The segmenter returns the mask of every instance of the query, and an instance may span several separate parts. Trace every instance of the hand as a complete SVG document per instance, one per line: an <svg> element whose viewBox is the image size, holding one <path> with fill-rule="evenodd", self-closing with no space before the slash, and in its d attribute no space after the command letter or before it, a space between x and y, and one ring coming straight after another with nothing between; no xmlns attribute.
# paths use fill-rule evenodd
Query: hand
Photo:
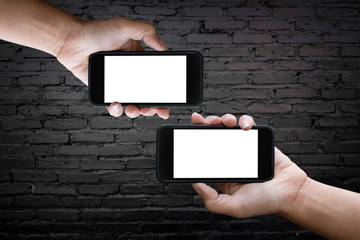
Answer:
<svg viewBox="0 0 360 240"><path fill-rule="evenodd" d="M139 40L142 40L146 44L156 50L160 51L169 50L158 34L154 26L148 23L128 19L120 17L106 20L102 20L90 22L80 22L71 27L63 45L57 55L57 59L77 77L87 85L88 83L88 58L90 54L95 52L116 50L123 51L145 51ZM126 107L125 113L128 117L133 118L137 117L141 114L145 116L152 116L157 113L161 118L167 119L169 116L169 108L140 108L130 105ZM122 115L123 109L120 103L114 101L107 109L112 116L118 117Z"/></svg>
<svg viewBox="0 0 360 240"><path fill-rule="evenodd" d="M254 216L281 212L295 201L305 182L308 179L306 173L303 171L279 150L275 147L275 171L273 180L262 183L249 183L245 184L239 183L216 183L222 193L219 194L215 189L203 183L192 184L195 191L199 194L208 210L215 213L228 215L239 218L245 218ZM210 116L204 119L201 115L193 112L192 119L192 124L202 124L217 125L222 124L228 127L234 127L236 124L236 118L230 114L226 114L220 118L215 116ZM239 120L240 127L245 130L249 130L255 123L251 116L243 115Z"/></svg>

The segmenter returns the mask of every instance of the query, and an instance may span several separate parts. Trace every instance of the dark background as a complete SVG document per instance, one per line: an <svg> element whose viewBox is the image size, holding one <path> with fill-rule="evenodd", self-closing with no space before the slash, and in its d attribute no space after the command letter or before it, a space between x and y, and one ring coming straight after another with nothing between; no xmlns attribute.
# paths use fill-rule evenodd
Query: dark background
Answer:
<svg viewBox="0 0 360 240"><path fill-rule="evenodd" d="M0 202L0 238L51 239L187 239L191 237L201 239L318 239L321 238L275 215L240 220L207 212L189 184L160 185L155 176L155 130L162 124L190 122L190 115L194 110L207 115L233 113L238 117L245 113L255 117L257 123L269 125L275 129L276 145L313 178L332 185L360 192L360 133L359 129L360 103L359 99L360 45L359 1L189 1L168 3L164 1L63 1L57 0L52 2L84 19L90 20L121 16L153 23L170 48L176 50L199 50L205 57L204 101L200 109L172 109L169 120L162 120L157 117L130 119L126 117L112 118L105 109L91 106L88 101L87 88L51 56L39 51L0 41L0 155Z"/></svg>

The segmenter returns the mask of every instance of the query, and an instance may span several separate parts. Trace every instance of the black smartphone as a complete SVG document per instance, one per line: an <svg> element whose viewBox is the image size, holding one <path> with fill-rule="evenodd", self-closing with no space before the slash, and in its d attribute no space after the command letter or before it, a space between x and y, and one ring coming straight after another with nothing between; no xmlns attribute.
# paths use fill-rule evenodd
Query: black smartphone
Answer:
<svg viewBox="0 0 360 240"><path fill-rule="evenodd" d="M119 52L101 52L93 53L89 58L89 99L92 104L98 106L107 106L113 102L118 102L124 105L135 105L141 107L192 107L200 105L202 101L203 77L203 57L198 51L145 51Z"/></svg>
<svg viewBox="0 0 360 240"><path fill-rule="evenodd" d="M255 126L251 129L246 131L238 127L230 128L219 125L164 125L157 129L157 157L156 165L157 177L159 181L168 183L177 182L186 182L190 183L199 182L263 182L272 179L274 174L274 141L273 132L271 128L267 126Z"/></svg>

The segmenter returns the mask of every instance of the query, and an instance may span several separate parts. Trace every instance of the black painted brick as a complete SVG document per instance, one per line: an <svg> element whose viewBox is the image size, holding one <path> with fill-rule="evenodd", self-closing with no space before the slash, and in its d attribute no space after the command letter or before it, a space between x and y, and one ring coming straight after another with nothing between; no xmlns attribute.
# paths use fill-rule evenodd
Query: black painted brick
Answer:
<svg viewBox="0 0 360 240"><path fill-rule="evenodd" d="M233 113L238 117L243 114L253 115L257 123L274 127L276 145L304 169L313 178L354 191L359 191L359 78L360 37L359 5L353 1L310 1L253 2L244 0L155 2L147 1L75 1L49 0L86 20L104 19L116 16L123 16L152 23L157 27L161 36L172 50L198 50L203 54L205 63L204 102L200 107L189 109L170 109L170 119L163 120L156 116L130 119L123 114L119 119L109 116L105 107L93 107L87 100L87 87L69 72L49 54L3 41L0 42L0 176L1 239L72 239L77 240L102 239L323 239L287 221L273 215L242 220L208 213L200 199L189 184L162 184L157 181L155 171L155 132L161 124L190 123L190 114L195 111L206 115Z"/></svg>

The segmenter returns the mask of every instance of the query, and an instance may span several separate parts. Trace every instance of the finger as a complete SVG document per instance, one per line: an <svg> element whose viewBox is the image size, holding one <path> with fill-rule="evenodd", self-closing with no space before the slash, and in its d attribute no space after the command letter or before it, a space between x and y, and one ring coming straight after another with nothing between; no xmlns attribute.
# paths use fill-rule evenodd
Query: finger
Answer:
<svg viewBox="0 0 360 240"><path fill-rule="evenodd" d="M155 27L152 24L140 21L131 20L131 19L122 18L122 21L124 25L125 31L128 31L129 37L134 40L141 40L147 45L154 49L159 51L168 50L168 48L158 34Z"/></svg>
<svg viewBox="0 0 360 240"><path fill-rule="evenodd" d="M239 183L216 183L216 184L222 193L228 194L231 195L235 193L243 184Z"/></svg>
<svg viewBox="0 0 360 240"><path fill-rule="evenodd" d="M205 125L205 119L199 114L195 112L194 112L191 117L191 124L194 124Z"/></svg>
<svg viewBox="0 0 360 240"><path fill-rule="evenodd" d="M252 126L256 125L252 117L251 117L247 115L244 115L240 117L239 122L240 127L245 130L248 130L252 128Z"/></svg>
<svg viewBox="0 0 360 240"><path fill-rule="evenodd" d="M226 194L219 194L216 190L209 186L203 183L194 183L196 184L192 184L192 185L194 189L199 195L202 199L207 209L212 212L222 214L226 214L230 215L230 214L234 209L234 208L231 204L231 196Z"/></svg>
<svg viewBox="0 0 360 240"><path fill-rule="evenodd" d="M140 108L140 111L141 115L146 116L152 116L156 114L156 110L153 108Z"/></svg>
<svg viewBox="0 0 360 240"><path fill-rule="evenodd" d="M234 115L230 114L226 114L221 117L222 123L224 125L228 127L234 127L236 124L236 117Z"/></svg>
<svg viewBox="0 0 360 240"><path fill-rule="evenodd" d="M275 167L276 168L285 168L290 165L292 164L292 162L290 158L281 152L278 148L274 147Z"/></svg>
<svg viewBox="0 0 360 240"><path fill-rule="evenodd" d="M280 151L282 150L280 150L276 147L274 147L274 154L275 156L278 155L284 154Z"/></svg>
<svg viewBox="0 0 360 240"><path fill-rule="evenodd" d="M169 108L156 108L156 111L159 117L163 119L168 119L169 117Z"/></svg>
<svg viewBox="0 0 360 240"><path fill-rule="evenodd" d="M108 111L111 116L117 117L121 116L123 112L123 108L121 104L117 102L113 102L108 108L107 106Z"/></svg>
<svg viewBox="0 0 360 240"><path fill-rule="evenodd" d="M205 118L205 121L207 125L220 125L222 122L220 117L216 116L209 116Z"/></svg>
<svg viewBox="0 0 360 240"><path fill-rule="evenodd" d="M128 105L125 109L125 113L128 117L133 118L135 118L139 116L140 115L140 111L139 108L133 105Z"/></svg>

